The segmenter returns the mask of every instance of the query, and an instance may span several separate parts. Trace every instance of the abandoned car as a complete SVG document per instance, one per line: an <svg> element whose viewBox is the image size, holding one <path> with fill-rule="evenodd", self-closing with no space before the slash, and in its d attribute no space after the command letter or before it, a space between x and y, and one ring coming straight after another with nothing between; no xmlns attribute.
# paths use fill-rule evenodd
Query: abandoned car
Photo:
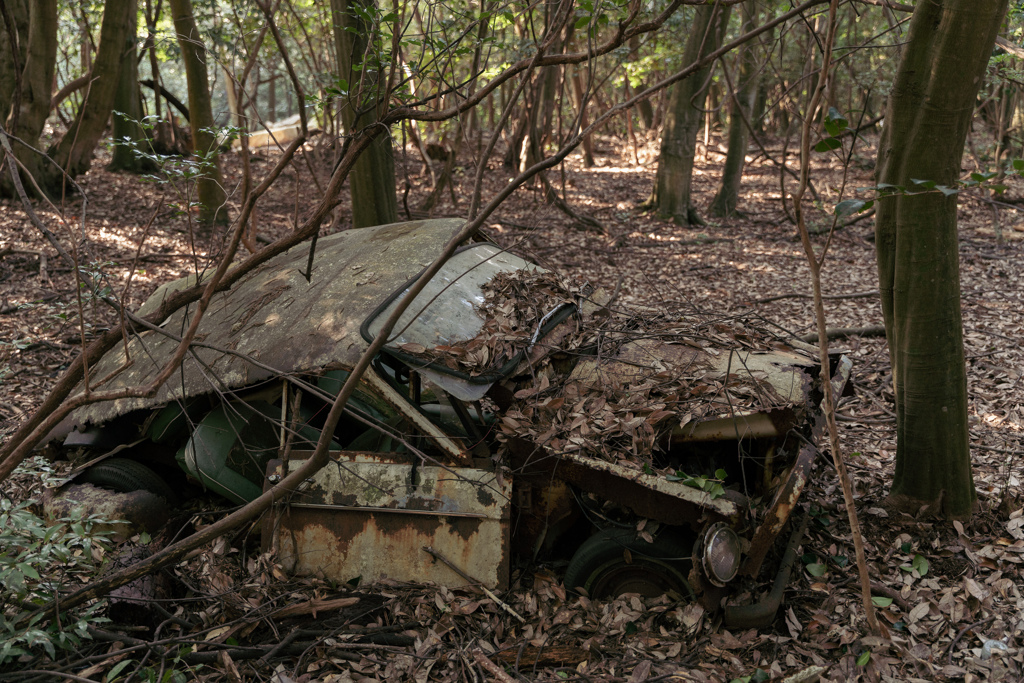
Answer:
<svg viewBox="0 0 1024 683"><path fill-rule="evenodd" d="M598 598L630 592L653 595L669 592L719 607L741 576L758 578L763 566L781 566L774 591L759 605L730 608L726 621L753 623L773 613L797 543L775 545L815 464L822 398L815 353L752 324L697 316L674 320L651 310L622 311L600 290L572 283L485 240L464 244L408 308L365 376L334 433L329 464L273 508L262 522L262 543L288 571L320 574L339 581L390 579L507 587L514 556L564 569L565 586ZM131 398L80 407L57 429L66 450L88 464L65 490L96 485L124 492L142 490L168 500L200 487L238 504L252 500L308 457L340 386L409 286L463 224L457 220L426 220L343 232L319 239L309 279L303 274L309 246L276 256L213 299L181 367L153 398ZM107 388L145 385L171 355L194 312L185 307L155 330L140 331L91 370L94 377L110 377ZM837 355L830 361L833 390L840 392L849 378L850 362ZM146 315L171 291L195 282L194 277L161 286L139 311Z"/></svg>

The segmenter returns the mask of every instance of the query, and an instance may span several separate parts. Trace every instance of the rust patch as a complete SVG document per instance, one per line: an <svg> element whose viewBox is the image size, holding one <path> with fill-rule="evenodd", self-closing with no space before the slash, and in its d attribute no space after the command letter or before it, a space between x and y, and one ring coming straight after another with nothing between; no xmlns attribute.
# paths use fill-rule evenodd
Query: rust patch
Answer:
<svg viewBox="0 0 1024 683"><path fill-rule="evenodd" d="M772 504L764 516L762 524L758 527L752 539L748 555L741 569L742 573L752 577L757 575L765 557L793 511L812 470L817 449L812 444L804 444L800 449L796 459L784 481L778 488Z"/></svg>

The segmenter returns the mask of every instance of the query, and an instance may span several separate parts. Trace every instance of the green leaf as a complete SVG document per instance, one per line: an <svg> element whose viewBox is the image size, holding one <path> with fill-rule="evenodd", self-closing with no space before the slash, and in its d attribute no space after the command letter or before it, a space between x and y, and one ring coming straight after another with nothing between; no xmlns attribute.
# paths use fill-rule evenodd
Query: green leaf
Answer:
<svg viewBox="0 0 1024 683"><path fill-rule="evenodd" d="M135 663L134 660L129 659L125 659L114 666L106 675L106 680L111 683L116 679L119 673L129 665Z"/></svg>
<svg viewBox="0 0 1024 683"><path fill-rule="evenodd" d="M848 120L834 107L830 107L826 115L826 124L830 123L836 126L841 131L847 128L849 124Z"/></svg>
<svg viewBox="0 0 1024 683"><path fill-rule="evenodd" d="M869 201L856 199L848 199L838 203L835 208L835 215L840 216L846 216L861 212Z"/></svg>
<svg viewBox="0 0 1024 683"><path fill-rule="evenodd" d="M917 571L920 576L922 577L926 575L929 569L929 562L925 557L917 553L912 560L912 568Z"/></svg>
<svg viewBox="0 0 1024 683"><path fill-rule="evenodd" d="M717 469L715 472L715 478L723 481L727 478L728 474L724 469Z"/></svg>
<svg viewBox="0 0 1024 683"><path fill-rule="evenodd" d="M826 152L841 147L841 143L836 137L831 137L820 140L814 147L814 151L819 152Z"/></svg>
<svg viewBox="0 0 1024 683"><path fill-rule="evenodd" d="M143 545L148 545L153 540L148 532L144 531L140 533L140 537L139 542Z"/></svg>
<svg viewBox="0 0 1024 683"><path fill-rule="evenodd" d="M627 622L625 629L625 635L633 635L637 633L639 629L636 622Z"/></svg>
<svg viewBox="0 0 1024 683"><path fill-rule="evenodd" d="M1015 170L1020 171L1024 171L1024 159L1014 159L1012 162L1012 166Z"/></svg>
<svg viewBox="0 0 1024 683"><path fill-rule="evenodd" d="M946 196L956 195L959 191L959 190L955 188L951 188L947 186L939 185L935 187Z"/></svg>
<svg viewBox="0 0 1024 683"><path fill-rule="evenodd" d="M856 662L858 666L866 666L870 660L872 654L870 648L861 653L857 658Z"/></svg>
<svg viewBox="0 0 1024 683"><path fill-rule="evenodd" d="M806 567L807 571L813 576L820 577L824 575L826 571L826 566L821 563L816 563L812 564L808 564Z"/></svg>
<svg viewBox="0 0 1024 683"><path fill-rule="evenodd" d="M893 602L892 598L876 596L872 598L872 602L874 606L880 608L884 608L890 606Z"/></svg>
<svg viewBox="0 0 1024 683"><path fill-rule="evenodd" d="M575 24L575 28L578 30L583 28L587 26L590 22L590 16L581 16L576 20Z"/></svg>
<svg viewBox="0 0 1024 683"><path fill-rule="evenodd" d="M936 182L932 180L919 179L911 178L911 182L917 185L919 185L927 189L932 189L936 187Z"/></svg>

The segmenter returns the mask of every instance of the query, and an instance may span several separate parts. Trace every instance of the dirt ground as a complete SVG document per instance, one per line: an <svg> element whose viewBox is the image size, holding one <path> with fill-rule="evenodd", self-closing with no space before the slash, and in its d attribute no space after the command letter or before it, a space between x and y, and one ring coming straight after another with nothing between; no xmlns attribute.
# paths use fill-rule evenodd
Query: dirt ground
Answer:
<svg viewBox="0 0 1024 683"><path fill-rule="evenodd" d="M994 205L983 192L961 195L960 248L973 462L980 509L969 523L945 523L888 514L882 506L892 472L895 444L891 375L884 337L849 337L834 343L853 358L856 394L839 404L841 443L852 474L875 594L891 603L878 610L892 640L866 639L851 540L835 472L824 463L804 499L814 514L801 559L774 627L759 631L727 632L718 616L691 604L631 597L602 603L565 595L556 567L519 565L512 590L500 597L521 620L480 590L390 584L345 591L315 579L286 580L268 558L245 552L244 537L218 543L173 570L193 591L190 601L168 606L174 617L162 636L171 644L210 642L265 646L257 660L236 646L206 659L163 653L162 666L194 679L329 681L396 680L709 681L754 680L1015 680L1024 674L1024 598L1020 595L1024 526L1020 452L1024 451L1021 330L1024 217L1013 202L1024 196L1024 181L1010 178L1008 192ZM577 154L548 176L574 209L598 219L605 231L579 225L545 201L539 188L520 190L491 216L486 230L493 239L551 268L611 290L618 289L620 303L764 319L799 336L814 330L809 273L803 250L781 204L778 166L752 150L742 189L740 217L684 228L636 209L649 194L656 166L656 143L634 150L617 138L597 139L597 166L587 170ZM71 270L30 222L19 202L6 201L0 203L0 437L5 440L37 406L82 342L111 320L102 306L76 299ZM44 223L85 262L93 264L133 309L159 284L209 264L223 246L219 236L191 235L187 219L170 205L188 200L177 187L106 172L102 155L80 181L87 203L77 194L58 206L35 205ZM871 216L835 231L823 275L829 327L880 325ZM321 141L285 172L258 209L260 237L272 239L292 229L314 203L328 176L333 151ZM88 652L100 656L84 663L65 662L71 672L98 680L132 639L110 624ZM724 156L718 138L699 148L695 182L698 209L704 210L713 196ZM421 161L411 153L400 162L399 202L415 214L430 186ZM445 191L434 217L464 215L474 172L468 154L456 168L455 198ZM360 602L327 615L272 618L282 605L354 594ZM836 203L843 169L823 157L812 174L822 209ZM870 186L874 150L866 145L855 154L847 187ZM17 475L3 485L8 496L19 498L39 494L32 479ZM486 178L484 200L512 177L494 161ZM993 639L1009 647L1004 655L982 660L982 644ZM256 177L270 169L275 153L259 152L252 161ZM811 210L812 227L826 232L832 219L819 208ZM232 157L226 161L227 182L237 189L241 165ZM328 231L344 230L347 198ZM774 160L782 158L780 141L765 142ZM770 577L747 587L755 599ZM79 325L80 307L91 325ZM198 513L196 526L213 519Z"/></svg>

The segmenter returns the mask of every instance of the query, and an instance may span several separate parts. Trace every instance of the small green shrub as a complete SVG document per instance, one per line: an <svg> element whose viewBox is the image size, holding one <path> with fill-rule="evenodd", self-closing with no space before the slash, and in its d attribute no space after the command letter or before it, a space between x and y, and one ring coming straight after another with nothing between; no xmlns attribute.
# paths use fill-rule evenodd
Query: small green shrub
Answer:
<svg viewBox="0 0 1024 683"><path fill-rule="evenodd" d="M107 620L96 615L102 606L100 602L61 615L61 619L44 622L41 615L29 616L36 607L45 603L99 570L108 545L107 532L98 530L109 521L93 517L48 522L33 511L34 501L16 503L5 497L0 499L0 584L5 588L0 595L0 666L40 648L53 659L58 650L74 650L88 634L88 625ZM41 459L35 459L20 466L14 476L29 476L45 481L52 477L50 467Z"/></svg>

